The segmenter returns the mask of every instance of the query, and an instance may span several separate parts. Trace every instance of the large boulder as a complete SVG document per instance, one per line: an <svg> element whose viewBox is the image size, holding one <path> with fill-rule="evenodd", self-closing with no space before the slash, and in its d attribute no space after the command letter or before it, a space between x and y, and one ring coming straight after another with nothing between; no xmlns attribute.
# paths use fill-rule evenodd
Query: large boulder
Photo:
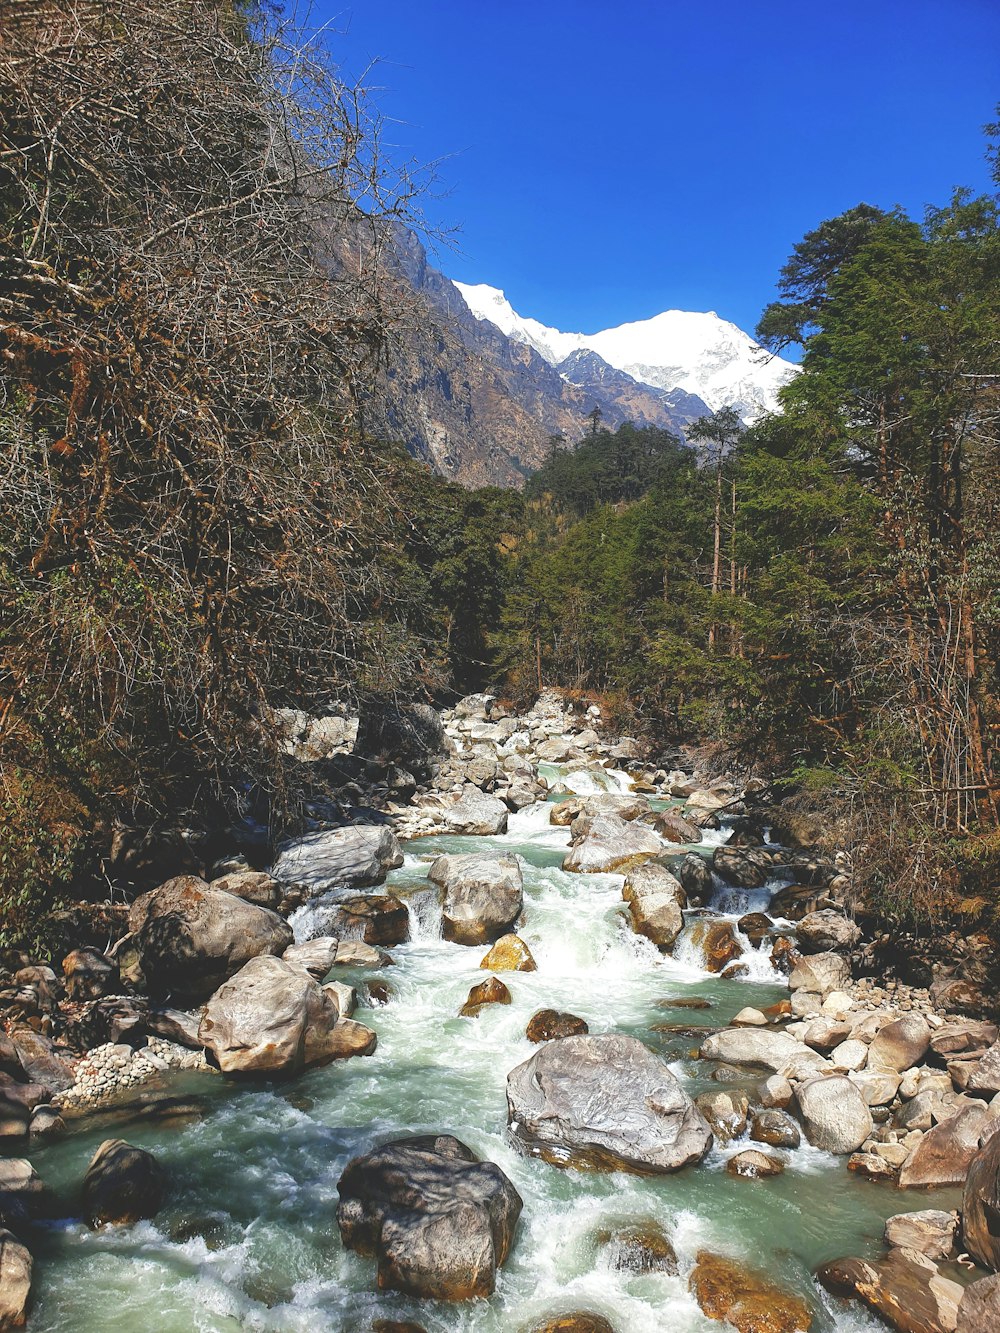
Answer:
<svg viewBox="0 0 1000 1333"><path fill-rule="evenodd" d="M198 1036L224 1073L235 1076L259 1075L283 1076L299 1074L304 1068L375 1049L375 1035L368 1030L354 1032L363 1025L340 1019L338 1003L303 968L270 956L253 959L210 998L201 1021ZM367 1033L365 1042L357 1039Z"/></svg>
<svg viewBox="0 0 1000 1333"><path fill-rule="evenodd" d="M30 1251L9 1231L0 1225L0 1330L16 1329L24 1326L30 1299L33 1263Z"/></svg>
<svg viewBox="0 0 1000 1333"><path fill-rule="evenodd" d="M513 855L495 856L473 853L464 855L442 855L433 862L428 873L430 880L443 888L443 932L446 939L465 945L491 943L510 931L521 911L523 903L523 878L519 861Z"/></svg>
<svg viewBox="0 0 1000 1333"><path fill-rule="evenodd" d="M700 955L701 962L705 969L712 973L720 973L743 955L743 948L733 923L728 920L715 920L705 916L692 922L684 940L691 944Z"/></svg>
<svg viewBox="0 0 1000 1333"><path fill-rule="evenodd" d="M603 792L584 796L575 796L551 804L549 810L549 823L556 826L569 826L580 816L614 815L627 821L631 821L648 812L650 807L648 799L640 796Z"/></svg>
<svg viewBox="0 0 1000 1333"><path fill-rule="evenodd" d="M848 952L861 940L861 929L843 913L830 909L825 909L808 913L799 920L796 931L800 951L805 954L815 954L823 952Z"/></svg>
<svg viewBox="0 0 1000 1333"><path fill-rule="evenodd" d="M651 820L652 826L667 842L680 845L700 843L703 839L703 831L695 824L674 811L666 810L657 813Z"/></svg>
<svg viewBox="0 0 1000 1333"><path fill-rule="evenodd" d="M434 761L450 753L453 747L446 734L441 716L433 707L425 704L400 705L387 701L368 701L360 711L354 753L360 757L405 768L422 780L429 777Z"/></svg>
<svg viewBox="0 0 1000 1333"><path fill-rule="evenodd" d="M886 1220L884 1234L886 1244L889 1248L903 1247L917 1251L934 1260L947 1258L952 1251L958 1226L958 1213L934 1209L927 1209L894 1215Z"/></svg>
<svg viewBox="0 0 1000 1333"><path fill-rule="evenodd" d="M824 997L833 991L843 991L849 986L851 978L850 967L846 960L834 951L813 954L797 960L789 978L789 986L792 991L800 989L817 993Z"/></svg>
<svg viewBox="0 0 1000 1333"><path fill-rule="evenodd" d="M678 877L691 904L698 906L706 905L714 894L714 884L711 867L706 859L696 852L689 852L681 860L677 869Z"/></svg>
<svg viewBox="0 0 1000 1333"><path fill-rule="evenodd" d="M973 1156L967 1168L962 1205L962 1220L964 1245L969 1254L986 1268L994 1272L1000 1272L1000 1133L991 1136Z"/></svg>
<svg viewBox="0 0 1000 1333"><path fill-rule="evenodd" d="M964 1107L926 1132L902 1164L899 1181L901 1187L928 1187L961 1185L966 1179L970 1165L979 1149L980 1138L986 1129L990 1117L984 1105L973 1105Z"/></svg>
<svg viewBox="0 0 1000 1333"><path fill-rule="evenodd" d="M662 1058L653 1053L635 1038L613 1034L568 1037L545 1045L507 1076L508 1119L513 1133L532 1152L558 1165L574 1165L600 1169L623 1169L646 1173L669 1173L703 1158L713 1142L709 1127Z"/></svg>
<svg viewBox="0 0 1000 1333"><path fill-rule="evenodd" d="M965 1288L959 1304L957 1328L963 1333L995 1333L1000 1326L1000 1276L992 1276L978 1280Z"/></svg>
<svg viewBox="0 0 1000 1333"><path fill-rule="evenodd" d="M702 1311L711 1319L726 1322L741 1333L807 1333L812 1324L812 1316L808 1306L798 1297L780 1288L763 1274L748 1269L734 1259L703 1251L697 1254L696 1263L688 1282Z"/></svg>
<svg viewBox="0 0 1000 1333"><path fill-rule="evenodd" d="M823 1057L786 1033L765 1028L748 1027L724 1029L707 1037L700 1049L701 1058L723 1061L728 1064L755 1066L778 1074L789 1068L813 1067L818 1070L827 1065Z"/></svg>
<svg viewBox="0 0 1000 1333"><path fill-rule="evenodd" d="M376 1257L378 1287L436 1300L463 1300L492 1295L497 1270L509 1254L523 1202L504 1172L492 1162L483 1162L454 1137L431 1135L398 1140L350 1161L337 1185L341 1199L336 1218L345 1247Z"/></svg>
<svg viewBox="0 0 1000 1333"><path fill-rule="evenodd" d="M871 1134L874 1124L870 1110L859 1090L845 1075L831 1075L808 1079L797 1087L795 1096L806 1137L813 1146L833 1153L848 1154L857 1150Z"/></svg>
<svg viewBox="0 0 1000 1333"><path fill-rule="evenodd" d="M341 899L332 908L320 903L324 928L341 937L362 940L369 945L390 947L409 941L410 921L408 909L401 900L390 894L352 894Z"/></svg>
<svg viewBox="0 0 1000 1333"><path fill-rule="evenodd" d="M652 829L647 826L624 820L613 814L602 814L594 816L581 816L572 826L572 845L563 862L563 869L570 872L589 873L612 872L628 869L663 852L666 845Z"/></svg>
<svg viewBox="0 0 1000 1333"><path fill-rule="evenodd" d="M383 883L389 871L403 865L403 855L400 844L389 827L381 825L358 825L317 831L285 843L270 871L273 878L283 883L301 885L314 897L336 888L368 888Z"/></svg>
<svg viewBox="0 0 1000 1333"><path fill-rule="evenodd" d="M92 1227L96 1228L106 1224L131 1224L141 1220L155 1217L163 1202L166 1184L165 1174L152 1154L117 1138L102 1143L89 1164L83 1183L83 1213Z"/></svg>
<svg viewBox="0 0 1000 1333"><path fill-rule="evenodd" d="M714 871L728 884L746 889L756 889L765 885L770 869L754 848L716 847L713 854L712 863Z"/></svg>
<svg viewBox="0 0 1000 1333"><path fill-rule="evenodd" d="M931 1031L925 1019L920 1014L906 1014L898 1019L882 1026L870 1044L867 1065L870 1070L889 1070L901 1073L920 1063L929 1046Z"/></svg>
<svg viewBox="0 0 1000 1333"><path fill-rule="evenodd" d="M933 1261L913 1250L896 1248L875 1262L854 1258L839 1259L822 1265L816 1275L820 1283L832 1294L843 1299L858 1299L869 1309L882 1317L892 1327L907 1333L955 1333L963 1287L953 1281L942 1277Z"/></svg>
<svg viewBox="0 0 1000 1333"><path fill-rule="evenodd" d="M663 866L647 862L633 870L626 877L623 888L623 898L629 905L630 916L634 930L648 939L662 951L666 952L674 943L684 926L683 909L686 904L686 895L680 882Z"/></svg>
<svg viewBox="0 0 1000 1333"><path fill-rule="evenodd" d="M537 966L528 946L518 935L511 933L501 937L480 961L480 968L493 971L522 971L527 972L537 970Z"/></svg>
<svg viewBox="0 0 1000 1333"><path fill-rule="evenodd" d="M452 834L489 836L501 834L506 831L509 812L506 805L497 797L482 791L472 784L466 783L454 801L444 806L442 812L444 824L447 831Z"/></svg>
<svg viewBox="0 0 1000 1333"><path fill-rule="evenodd" d="M134 902L129 923L138 936L142 972L151 995L157 997L172 995L179 1001L201 1002L253 958L263 955L279 955L293 942L292 928L276 913L209 886L205 881L187 875L170 881Z"/></svg>

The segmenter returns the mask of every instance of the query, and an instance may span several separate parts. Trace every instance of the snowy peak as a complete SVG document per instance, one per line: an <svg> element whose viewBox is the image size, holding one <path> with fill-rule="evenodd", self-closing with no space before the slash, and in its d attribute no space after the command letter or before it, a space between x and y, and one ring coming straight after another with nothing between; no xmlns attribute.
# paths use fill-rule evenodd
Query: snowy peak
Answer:
<svg viewBox="0 0 1000 1333"><path fill-rule="evenodd" d="M517 314L501 290L485 284L473 285L454 283L471 311L479 320L489 320L511 339L532 346L545 360L557 367L579 349L593 352L607 364L641 384L668 391L678 390L702 399L713 412L724 406L734 406L748 423L778 407L777 391L794 376L797 367L767 353L736 325L711 312L666 311L646 320L628 323L592 334L566 333Z"/></svg>

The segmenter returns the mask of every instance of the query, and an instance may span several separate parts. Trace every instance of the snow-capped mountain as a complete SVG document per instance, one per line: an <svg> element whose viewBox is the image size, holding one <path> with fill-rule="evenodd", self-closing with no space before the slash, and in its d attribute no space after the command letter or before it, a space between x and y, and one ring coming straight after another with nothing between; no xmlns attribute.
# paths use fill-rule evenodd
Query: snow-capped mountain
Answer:
<svg viewBox="0 0 1000 1333"><path fill-rule="evenodd" d="M489 321L514 341L528 345L559 371L573 354L587 350L638 383L665 391L679 390L699 398L712 410L733 405L747 423L778 407L777 391L796 374L796 366L766 352L736 325L711 312L666 311L651 318L590 334L563 332L516 313L502 290L485 284L454 283L472 314L482 321Z"/></svg>

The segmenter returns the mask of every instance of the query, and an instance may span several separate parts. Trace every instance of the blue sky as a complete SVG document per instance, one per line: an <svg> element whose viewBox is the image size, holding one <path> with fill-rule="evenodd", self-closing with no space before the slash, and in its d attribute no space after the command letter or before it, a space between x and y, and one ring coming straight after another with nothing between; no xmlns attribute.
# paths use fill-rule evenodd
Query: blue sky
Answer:
<svg viewBox="0 0 1000 1333"><path fill-rule="evenodd" d="M439 197L424 201L430 224L459 230L456 252L440 251L435 261L453 278L502 286L516 309L557 327L588 332L670 308L713 310L750 330L773 291L778 269L804 231L861 200L919 213L925 203L945 203L955 184L990 189L981 129L1000 100L1000 0L797 0L595 3L591 0L359 0L349 5L317 0L313 18L332 21L330 44L345 73L356 77L372 59L380 63L366 76L389 123L385 142L399 159L438 160Z"/></svg>

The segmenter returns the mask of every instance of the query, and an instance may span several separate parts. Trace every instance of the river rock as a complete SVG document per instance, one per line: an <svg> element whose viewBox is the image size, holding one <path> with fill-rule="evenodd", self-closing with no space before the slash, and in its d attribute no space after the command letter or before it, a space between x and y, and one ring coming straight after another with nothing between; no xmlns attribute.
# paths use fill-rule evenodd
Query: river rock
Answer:
<svg viewBox="0 0 1000 1333"><path fill-rule="evenodd" d="M270 875L261 871L240 871L228 873L211 881L210 887L232 894L245 900L273 910L278 907L281 897L281 890L277 881Z"/></svg>
<svg viewBox="0 0 1000 1333"><path fill-rule="evenodd" d="M441 1300L463 1300L492 1295L497 1269L508 1257L523 1201L503 1171L492 1162L483 1162L454 1137L429 1135L394 1141L350 1162L337 1184L341 1200L336 1216L345 1247L377 1258L379 1289L394 1289L413 1296Z"/></svg>
<svg viewBox="0 0 1000 1333"><path fill-rule="evenodd" d="M816 993L823 997L836 990L844 990L849 986L851 978L850 968L846 960L837 953L825 952L798 959L789 976L789 986L792 991L803 990Z"/></svg>
<svg viewBox="0 0 1000 1333"><path fill-rule="evenodd" d="M442 913L444 938L463 945L479 945L492 942L511 930L523 907L523 875L517 858L511 855L496 856L475 853L464 855L442 855L433 862L428 873L429 880L443 887L444 897Z"/></svg>
<svg viewBox="0 0 1000 1333"><path fill-rule="evenodd" d="M270 956L253 959L214 994L206 1005L199 1032L202 1042L212 1054L223 1073L238 1076L259 1075L286 1076L299 1074L304 1068L374 1049L375 1035L357 1023L337 1032L341 1019L336 1001L302 969Z"/></svg>
<svg viewBox="0 0 1000 1333"><path fill-rule="evenodd" d="M537 966L526 943L517 934L508 934L501 937L480 961L480 968L493 971L520 971L527 972L537 970Z"/></svg>
<svg viewBox="0 0 1000 1333"><path fill-rule="evenodd" d="M506 985L497 978L492 977L486 981L473 986L470 990L468 997L460 1011L460 1016L469 1017L478 1017L485 1006L497 1004L508 1006L511 1002L511 994Z"/></svg>
<svg viewBox="0 0 1000 1333"><path fill-rule="evenodd" d="M650 827L633 822L629 823L612 814L593 816L583 816L575 822L572 828L573 843L563 862L563 869L570 872L593 873L624 871L664 851L665 844Z"/></svg>
<svg viewBox="0 0 1000 1333"><path fill-rule="evenodd" d="M581 1311L577 1310L559 1314L531 1327L530 1333L617 1333L615 1327L603 1316L591 1311Z"/></svg>
<svg viewBox="0 0 1000 1333"><path fill-rule="evenodd" d="M372 887L383 883L389 871L403 865L403 855L400 844L389 827L382 825L357 825L318 831L285 843L270 871L272 877L282 883L303 885L311 896L319 896L333 889Z"/></svg>
<svg viewBox="0 0 1000 1333"><path fill-rule="evenodd" d="M695 1100L695 1104L705 1119L716 1138L724 1142L740 1137L746 1129L749 1106L749 1099L744 1091L718 1091L700 1094Z"/></svg>
<svg viewBox="0 0 1000 1333"><path fill-rule="evenodd" d="M961 1185L965 1180L971 1163L979 1148L979 1140L989 1118L985 1106L967 1106L926 1132L910 1153L900 1171L900 1186L904 1188Z"/></svg>
<svg viewBox="0 0 1000 1333"><path fill-rule="evenodd" d="M292 966L302 968L318 981L323 981L331 970L337 957L339 942L336 936L319 936L305 942L290 945L282 955L282 961Z"/></svg>
<svg viewBox="0 0 1000 1333"><path fill-rule="evenodd" d="M116 992L120 984L117 965L94 948L81 948L72 950L63 960L62 967L65 980L67 998L72 1001L85 1002Z"/></svg>
<svg viewBox="0 0 1000 1333"><path fill-rule="evenodd" d="M336 1005L340 1019L349 1018L355 1011L357 1004L357 996L355 988L341 982L331 981L323 984L323 990L329 995Z"/></svg>
<svg viewBox="0 0 1000 1333"><path fill-rule="evenodd" d="M801 1136L798 1126L792 1118L779 1109L773 1108L754 1111L750 1125L749 1137L756 1142L761 1142L770 1146L787 1149L795 1149L800 1146Z"/></svg>
<svg viewBox="0 0 1000 1333"><path fill-rule="evenodd" d="M893 1215L886 1220L884 1232L884 1237L887 1248L902 1247L917 1251L934 1260L947 1258L952 1251L958 1226L958 1213L929 1209Z"/></svg>
<svg viewBox="0 0 1000 1333"><path fill-rule="evenodd" d="M0 1330L16 1329L24 1326L30 1301L33 1265L32 1257L28 1249L8 1230L0 1225Z"/></svg>
<svg viewBox="0 0 1000 1333"><path fill-rule="evenodd" d="M720 846L714 850L712 858L712 868L727 884L746 889L756 889L762 887L766 881L768 873L755 849Z"/></svg>
<svg viewBox="0 0 1000 1333"><path fill-rule="evenodd" d="M348 966L364 968L383 968L392 964L391 958L380 950L360 940L341 939L338 943L334 960L334 966Z"/></svg>
<svg viewBox="0 0 1000 1333"><path fill-rule="evenodd" d="M727 1028L711 1035L701 1044L700 1058L718 1060L731 1064L756 1066L778 1074L793 1065L797 1067L806 1062L815 1070L826 1066L825 1060L793 1037L776 1030L755 1028Z"/></svg>
<svg viewBox="0 0 1000 1333"><path fill-rule="evenodd" d="M570 1037L546 1044L507 1076L508 1117L513 1134L534 1152L555 1164L630 1170L654 1174L674 1171L705 1156L713 1140L709 1127L664 1061L633 1037L611 1034Z"/></svg>
<svg viewBox="0 0 1000 1333"><path fill-rule="evenodd" d="M673 945L684 926L683 909L686 904L686 895L680 882L663 866L647 863L632 870L625 878L622 897L628 903L633 929L665 953Z"/></svg>
<svg viewBox="0 0 1000 1333"><path fill-rule="evenodd" d="M833 1153L846 1154L856 1152L871 1134L873 1127L872 1115L858 1088L844 1075L809 1078L796 1088L796 1100L807 1139L813 1146Z"/></svg>
<svg viewBox="0 0 1000 1333"><path fill-rule="evenodd" d="M965 1248L974 1259L990 1271L1000 1271L1000 1134L990 1136L973 1156L968 1166L963 1195L962 1210L963 1241Z"/></svg>
<svg viewBox="0 0 1000 1333"><path fill-rule="evenodd" d="M817 1272L818 1281L832 1294L843 1299L857 1299L902 1333L955 1333L962 1286L941 1276L932 1261L912 1250L895 1249L877 1262L854 1258L839 1259L822 1265Z"/></svg>
<svg viewBox="0 0 1000 1333"><path fill-rule="evenodd" d="M14 1224L38 1214L42 1208L45 1192L43 1182L29 1161L23 1158L0 1158L0 1220Z"/></svg>
<svg viewBox="0 0 1000 1333"><path fill-rule="evenodd" d="M503 801L466 783L455 800L444 806L442 813L446 829L452 834L469 835L497 835L506 832L509 811Z"/></svg>
<svg viewBox="0 0 1000 1333"><path fill-rule="evenodd" d="M698 853L691 852L683 857L677 869L678 877L687 895L690 904L697 906L705 906L714 894L714 885L711 868L706 859Z"/></svg>
<svg viewBox="0 0 1000 1333"><path fill-rule="evenodd" d="M649 811L649 802L643 797L618 793L596 793L588 796L576 796L550 804L549 823L556 826L569 826L580 816L612 815L631 822Z"/></svg>
<svg viewBox="0 0 1000 1333"><path fill-rule="evenodd" d="M651 823L656 832L668 842L674 844L697 844L703 841L703 831L691 821L672 811L663 811L656 814Z"/></svg>
<svg viewBox="0 0 1000 1333"><path fill-rule="evenodd" d="M740 933L744 935L754 948L758 948L764 941L773 927L774 923L768 915L762 912L752 912L744 915L737 921L737 927Z"/></svg>
<svg viewBox="0 0 1000 1333"><path fill-rule="evenodd" d="M353 894L340 900L333 911L325 917L328 929L339 936L363 940L367 945L391 947L409 940L409 914L405 905L392 894Z"/></svg>
<svg viewBox="0 0 1000 1333"><path fill-rule="evenodd" d="M779 1159L754 1149L746 1149L734 1155L726 1164L726 1172L732 1176L753 1179L764 1179L782 1174L785 1169L784 1163Z"/></svg>
<svg viewBox="0 0 1000 1333"><path fill-rule="evenodd" d="M675 1250L667 1235L656 1221L650 1219L598 1232L596 1238L598 1243L606 1248L609 1267L615 1271L636 1274L652 1273L677 1274L678 1264Z"/></svg>
<svg viewBox="0 0 1000 1333"><path fill-rule="evenodd" d="M582 1019L571 1014L549 1009L543 1009L536 1012L529 1021L526 1030L526 1039L536 1044L545 1041L561 1039L569 1036L586 1035L589 1031L588 1024Z"/></svg>
<svg viewBox="0 0 1000 1333"><path fill-rule="evenodd" d="M83 1183L83 1212L92 1228L108 1224L132 1224L140 1220L155 1217L162 1204L166 1186L165 1174L153 1155L120 1139L110 1139L102 1143L90 1162Z"/></svg>
<svg viewBox="0 0 1000 1333"><path fill-rule="evenodd" d="M919 1014L906 1014L898 1019L882 1026L870 1044L867 1067L872 1070L887 1070L902 1072L920 1063L929 1046L931 1033L926 1020Z"/></svg>
<svg viewBox="0 0 1000 1333"><path fill-rule="evenodd" d="M773 1284L765 1275L747 1269L736 1260L701 1250L697 1255L689 1284L702 1310L710 1319L726 1321L741 1333L807 1333L812 1325L812 1315L807 1305L798 1297Z"/></svg>
<svg viewBox="0 0 1000 1333"><path fill-rule="evenodd" d="M957 1328L962 1333L995 1333L1000 1327L1000 1276L992 1276L978 1280L965 1288L959 1304Z"/></svg>
<svg viewBox="0 0 1000 1333"><path fill-rule="evenodd" d="M866 1070L849 1072L848 1076L858 1089L869 1106L887 1106L893 1101L897 1094L900 1084L900 1076L892 1071L876 1072Z"/></svg>
<svg viewBox="0 0 1000 1333"><path fill-rule="evenodd" d="M968 981L952 978L937 982L929 988L931 1001L938 1011L951 1014L961 1014L979 1018L991 1010L991 1006L980 987Z"/></svg>
<svg viewBox="0 0 1000 1333"><path fill-rule="evenodd" d="M831 951L841 953L849 952L861 940L861 929L843 913L830 909L825 909L808 913L797 923L796 934L800 952L808 955Z"/></svg>
<svg viewBox="0 0 1000 1333"><path fill-rule="evenodd" d="M969 1092L980 1092L993 1094L1000 1091L1000 1042L994 1042L985 1052L974 1069L970 1073L966 1085Z"/></svg>
<svg viewBox="0 0 1000 1333"><path fill-rule="evenodd" d="M959 1019L947 1022L932 1032L930 1044L931 1050L943 1057L959 1057L973 1056L978 1053L984 1053L995 1043L1000 1035L996 1024L972 1019Z"/></svg>
<svg viewBox="0 0 1000 1333"><path fill-rule="evenodd" d="M255 956L280 954L294 941L291 927L275 913L215 889L196 877L186 876L171 880L135 902L129 922L138 933L142 971L152 996L172 995L182 1001L200 1003Z"/></svg>
<svg viewBox="0 0 1000 1333"><path fill-rule="evenodd" d="M703 965L707 971L714 973L722 973L729 965L742 956L742 947L732 923L726 920L714 920L702 917L696 920L690 925L688 934L684 937L700 952Z"/></svg>

